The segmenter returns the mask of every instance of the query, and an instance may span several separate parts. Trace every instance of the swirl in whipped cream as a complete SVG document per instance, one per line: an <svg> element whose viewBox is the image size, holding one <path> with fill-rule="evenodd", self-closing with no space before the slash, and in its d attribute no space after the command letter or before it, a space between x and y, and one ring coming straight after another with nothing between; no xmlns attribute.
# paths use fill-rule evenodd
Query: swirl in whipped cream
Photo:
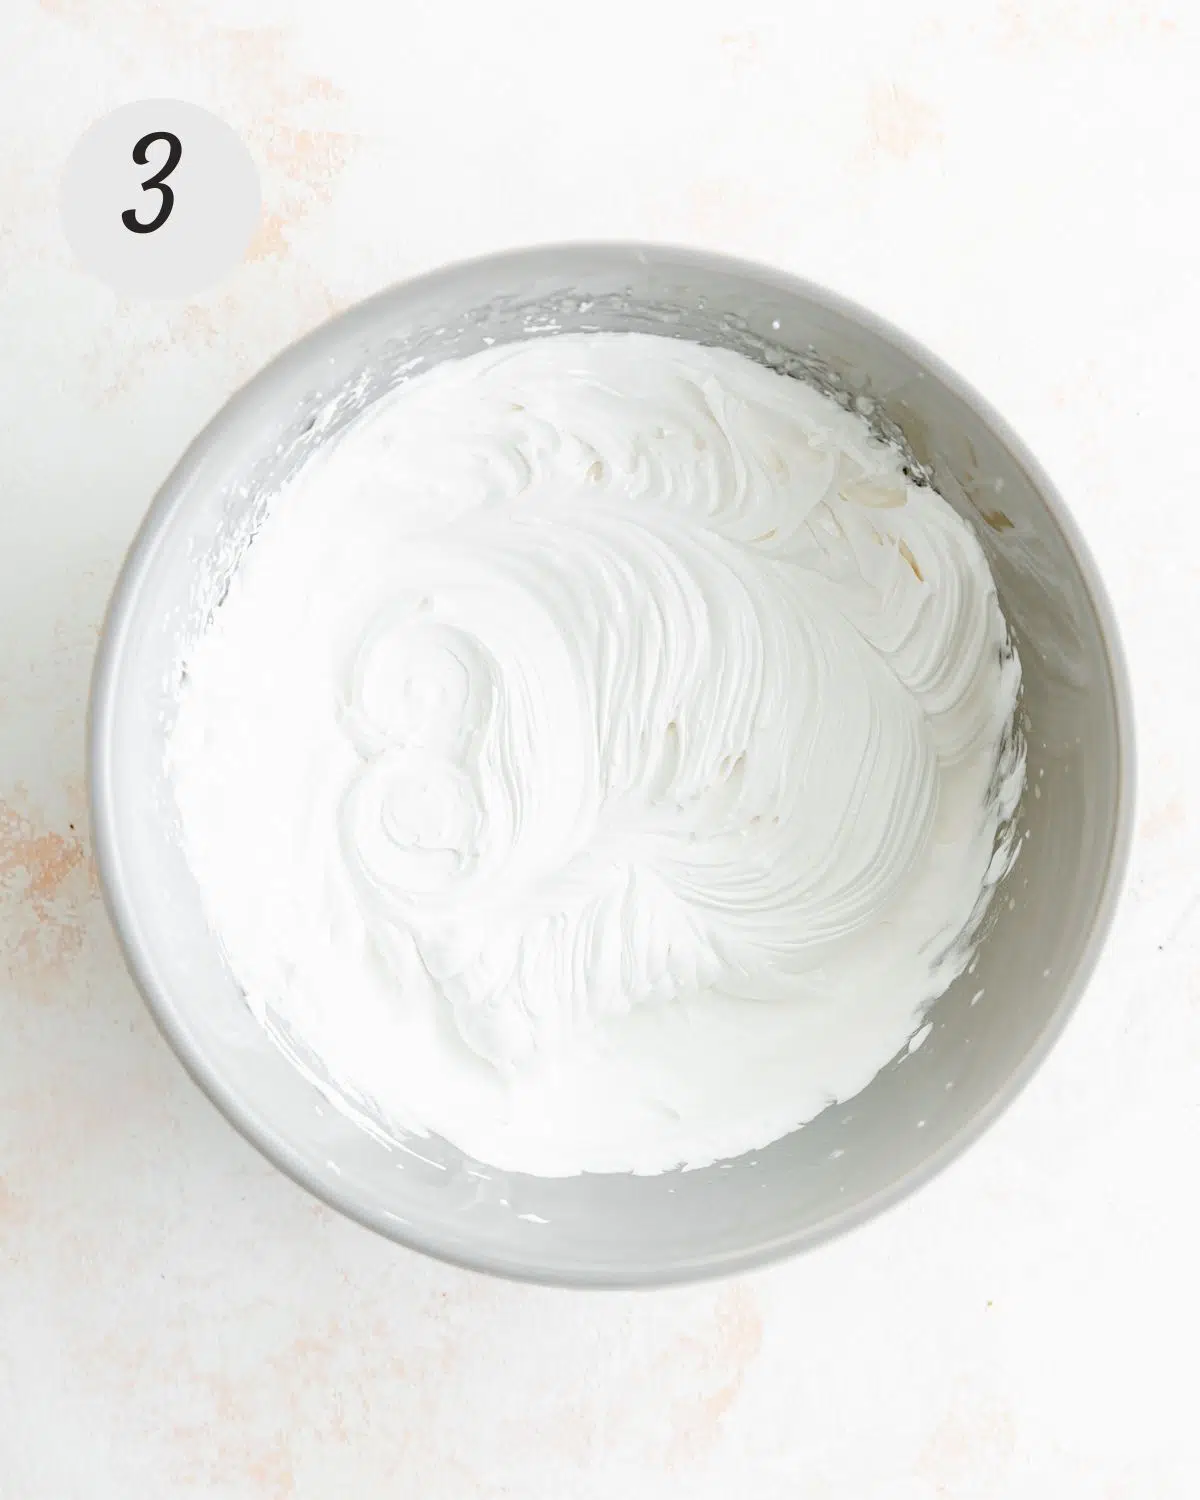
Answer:
<svg viewBox="0 0 1200 1500"><path fill-rule="evenodd" d="M517 343L440 366L381 400L304 470L278 499L192 660L170 751L186 846L213 924L257 1014L303 1042L347 1094L399 1129L435 1132L495 1166L549 1173L696 1166L764 1144L866 1085L967 960L997 844L1022 782L1011 726L1019 675L984 557L969 527L854 416L809 388L725 351L652 336L592 334Z"/></svg>

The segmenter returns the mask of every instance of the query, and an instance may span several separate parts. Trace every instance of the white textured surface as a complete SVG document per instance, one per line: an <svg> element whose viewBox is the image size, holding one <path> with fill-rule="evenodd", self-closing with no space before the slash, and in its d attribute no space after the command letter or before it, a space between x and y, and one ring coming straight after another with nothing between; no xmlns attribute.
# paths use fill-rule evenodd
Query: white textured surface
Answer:
<svg viewBox="0 0 1200 1500"><path fill-rule="evenodd" d="M223 0L157 5L126 0L7 0L0 18L0 516L0 1495L5 1500L341 1499L345 1496L813 1500L1191 1500L1200 1445L1187 1376L1200 1330L1195 1157L1200 1108L1200 797L1195 790L1200 282L1195 271L1200 24L1184 5L1056 0L1034 5L719 3L471 6ZM439 261L508 244L594 234L693 241L786 264L870 304L933 346L1005 411L1062 485L1098 555L1124 627L1138 696L1142 786L1132 877L1113 938L1076 1021L1026 1095L964 1162L882 1221L804 1260L736 1282L661 1295L571 1295L496 1284L422 1261L340 1221L262 1163L199 1096L157 1037L121 967L88 872L81 757L85 681L105 596L138 518L178 451L237 381L335 306ZM72 268L55 219L57 171L87 122L128 98L191 97L234 123L262 163L269 214L250 263L214 293L187 305L125 305Z"/></svg>

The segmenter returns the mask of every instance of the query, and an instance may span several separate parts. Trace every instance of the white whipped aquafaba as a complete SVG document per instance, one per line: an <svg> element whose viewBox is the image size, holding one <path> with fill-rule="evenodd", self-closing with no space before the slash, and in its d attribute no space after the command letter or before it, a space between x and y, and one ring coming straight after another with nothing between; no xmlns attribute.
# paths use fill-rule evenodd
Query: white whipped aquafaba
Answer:
<svg viewBox="0 0 1200 1500"><path fill-rule="evenodd" d="M966 963L988 890L1008 860L1005 830L1024 776L1012 719L1020 675L984 556L969 527L855 416L810 388L727 351L644 335L584 334L515 343L437 367L380 400L315 457L277 497L191 658L169 753L187 855L234 973L263 1025L315 1059L349 1109L397 1132L435 1133L489 1165L549 1175L701 1166L768 1143L864 1087L921 1023L923 1013Z"/></svg>

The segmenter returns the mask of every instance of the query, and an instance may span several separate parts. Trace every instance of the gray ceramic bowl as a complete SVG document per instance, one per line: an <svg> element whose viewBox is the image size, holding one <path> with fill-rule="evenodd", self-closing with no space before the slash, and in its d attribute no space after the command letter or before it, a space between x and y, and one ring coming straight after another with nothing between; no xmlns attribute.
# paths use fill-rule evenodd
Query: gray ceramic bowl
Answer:
<svg viewBox="0 0 1200 1500"><path fill-rule="evenodd" d="M713 255L638 245L583 245L510 252L442 270L379 294L293 345L233 398L187 451L151 506L116 587L95 670L90 727L92 823L103 888L130 967L160 1027L194 1078L233 1124L274 1163L332 1206L400 1242L459 1264L530 1280L579 1285L647 1285L733 1272L812 1246L882 1211L957 1156L1015 1096L1058 1036L1096 961L1117 897L1130 834L1134 754L1129 693L1113 618L1093 562L1068 512L1034 460L996 414L933 356L871 315L787 274ZM733 1166L647 1178L611 1175L549 1181L482 1168L436 1139L395 1150L347 1121L290 1065L252 1019L209 931L178 841L162 756L182 654L211 609L267 494L322 441L406 374L491 342L575 329L643 330L730 346L864 404L975 529L988 554L1023 663L1029 771L1019 822L1029 838L994 902L975 972L963 976L933 1007L925 1045L889 1064L862 1094Z"/></svg>

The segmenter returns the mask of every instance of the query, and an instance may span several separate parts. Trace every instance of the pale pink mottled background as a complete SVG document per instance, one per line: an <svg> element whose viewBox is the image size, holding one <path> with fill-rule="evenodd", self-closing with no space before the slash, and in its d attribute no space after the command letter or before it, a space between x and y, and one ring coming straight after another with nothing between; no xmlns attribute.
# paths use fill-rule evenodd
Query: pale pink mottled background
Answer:
<svg viewBox="0 0 1200 1500"><path fill-rule="evenodd" d="M5 0L0 9L0 1395L0 1500L344 1500L600 1500L678 1495L700 1500L1193 1500L1200 1461L1191 1361L1199 1339L1196 1145L1200 1129L1200 805L1196 784L1200 506L1199 24L1195 6L1116 0L1013 2L710 0L446 4L446 0ZM86 679L105 597L137 520L180 448L238 382L299 332L391 279L504 244L595 235L691 241L782 263L865 301L930 343L995 400L1059 479L1096 549L1123 620L1139 695L1143 781L1132 880L1114 938L1078 1020L1030 1091L966 1162L881 1222L802 1262L717 1287L639 1296L555 1294L494 1283L427 1263L339 1220L260 1162L189 1084L146 1018L108 934L88 856L81 755ZM87 123L126 100L164 94L208 105L241 131L262 170L267 212L247 263L220 288L186 305L125 304L72 268L55 216L60 165Z"/></svg>

